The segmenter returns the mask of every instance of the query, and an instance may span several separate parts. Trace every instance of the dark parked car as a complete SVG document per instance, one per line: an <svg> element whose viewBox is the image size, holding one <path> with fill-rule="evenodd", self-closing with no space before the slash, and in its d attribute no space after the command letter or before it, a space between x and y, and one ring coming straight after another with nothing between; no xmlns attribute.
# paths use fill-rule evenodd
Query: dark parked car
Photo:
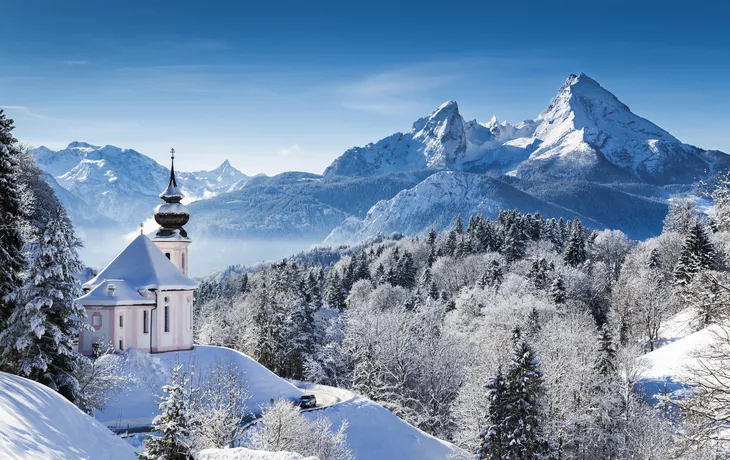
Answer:
<svg viewBox="0 0 730 460"><path fill-rule="evenodd" d="M306 394L302 396L297 400L297 402L298 406L303 409L316 407L317 402L315 396L311 394Z"/></svg>

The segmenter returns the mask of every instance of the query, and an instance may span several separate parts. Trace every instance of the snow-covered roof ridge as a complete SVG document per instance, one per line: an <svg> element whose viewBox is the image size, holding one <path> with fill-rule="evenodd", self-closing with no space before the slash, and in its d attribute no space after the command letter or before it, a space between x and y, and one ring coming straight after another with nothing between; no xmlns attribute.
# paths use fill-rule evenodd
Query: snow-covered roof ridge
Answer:
<svg viewBox="0 0 730 460"><path fill-rule="evenodd" d="M174 265L147 236L140 234L93 279L84 284L84 288L92 289L107 280L114 279L122 280L137 292L150 289L165 290L191 290L196 288L197 284L178 270Z"/></svg>

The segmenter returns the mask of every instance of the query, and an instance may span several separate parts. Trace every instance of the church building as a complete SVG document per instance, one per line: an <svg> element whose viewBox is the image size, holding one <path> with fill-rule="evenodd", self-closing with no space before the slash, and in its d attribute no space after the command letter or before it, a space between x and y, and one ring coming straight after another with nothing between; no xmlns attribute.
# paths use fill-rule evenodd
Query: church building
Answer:
<svg viewBox="0 0 730 460"><path fill-rule="evenodd" d="M84 295L77 300L87 311L87 321L92 329L79 332L79 351L85 355L92 355L94 344L98 343L105 349L110 346L119 351L131 348L155 353L193 349L193 297L197 284L187 276L189 267L188 250L191 241L183 227L189 220L188 210L181 202L184 196L179 188L174 174L174 148L171 152L172 163L169 184L160 196L164 202L157 207L154 214L155 220L160 226L152 238L141 233L113 260L95 277L83 285Z"/></svg>

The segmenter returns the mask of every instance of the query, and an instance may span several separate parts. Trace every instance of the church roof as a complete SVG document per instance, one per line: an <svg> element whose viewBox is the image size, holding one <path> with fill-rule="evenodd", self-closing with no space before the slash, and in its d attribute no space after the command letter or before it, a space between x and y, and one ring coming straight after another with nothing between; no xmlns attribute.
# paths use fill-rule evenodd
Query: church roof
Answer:
<svg viewBox="0 0 730 460"><path fill-rule="evenodd" d="M178 270L173 264L154 244L147 236L140 234L111 262L96 277L84 284L84 288L93 288L107 280L122 280L135 290L140 291L151 289L164 290L191 290L196 288L197 284Z"/></svg>
<svg viewBox="0 0 730 460"><path fill-rule="evenodd" d="M83 296L77 300L82 305L100 306L135 305L155 304L155 300L147 298L131 286L126 281L117 279L108 279L103 281Z"/></svg>

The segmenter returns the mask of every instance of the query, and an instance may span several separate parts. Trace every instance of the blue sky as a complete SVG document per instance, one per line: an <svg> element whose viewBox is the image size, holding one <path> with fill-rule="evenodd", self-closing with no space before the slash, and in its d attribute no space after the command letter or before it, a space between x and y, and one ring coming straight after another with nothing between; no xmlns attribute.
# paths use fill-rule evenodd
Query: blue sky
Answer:
<svg viewBox="0 0 730 460"><path fill-rule="evenodd" d="M718 2L544 2L395 2L249 2L0 0L3 23L0 45L0 104L16 121L16 137L31 144L60 148L74 140L133 148L166 164L169 147L177 149L181 169L213 168L226 158L247 174L293 170L320 172L345 149L377 140L397 131L407 131L414 120L429 113L445 100L456 99L465 118L486 121L493 115L513 123L540 113L569 73L585 72L619 97L636 113L655 122L686 143L730 152L730 35L726 24L730 8Z"/></svg>

